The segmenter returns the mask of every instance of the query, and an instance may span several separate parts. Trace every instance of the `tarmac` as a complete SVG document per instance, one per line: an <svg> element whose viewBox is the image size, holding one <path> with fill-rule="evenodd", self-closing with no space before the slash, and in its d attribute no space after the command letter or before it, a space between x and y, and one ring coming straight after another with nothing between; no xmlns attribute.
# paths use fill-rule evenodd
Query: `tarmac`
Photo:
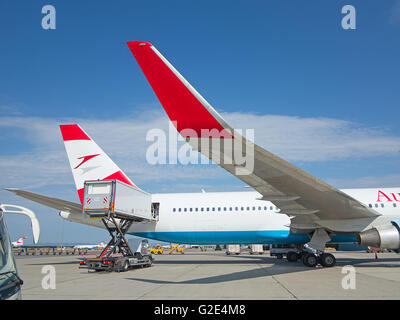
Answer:
<svg viewBox="0 0 400 320"><path fill-rule="evenodd" d="M268 251L261 255L251 255L247 253L238 255L227 255L222 251L211 251L201 252L195 249L185 250L185 254L163 255L156 255L154 265L148 268L139 268L120 273L92 272L78 268L79 256L17 256L16 260L19 274L24 282L21 298L34 300L59 299L89 300L96 299L139 299L152 300L219 299L223 300L232 299L238 300L259 299L265 300L276 299L293 300L324 299L400 299L400 255L393 253L379 253L376 260L373 253L357 252L332 252L337 260L337 266L330 268L308 268L300 262L290 263L285 260L270 257ZM54 286L49 285L49 270L55 270Z"/></svg>

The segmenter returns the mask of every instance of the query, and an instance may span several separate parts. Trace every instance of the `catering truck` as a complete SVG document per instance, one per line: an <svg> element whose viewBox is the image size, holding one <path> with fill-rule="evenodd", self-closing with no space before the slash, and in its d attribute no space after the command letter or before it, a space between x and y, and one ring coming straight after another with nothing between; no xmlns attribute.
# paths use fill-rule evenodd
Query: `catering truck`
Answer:
<svg viewBox="0 0 400 320"><path fill-rule="evenodd" d="M159 203L152 203L151 195L136 187L131 186L116 179L106 180L85 181L84 186L84 193L82 209L82 213L86 219L101 219L109 233L111 237L110 241L102 251L99 256L93 258L85 257L80 263L79 268L88 268L88 271L126 271L131 268L138 266L151 266L153 261L153 257L148 251L148 245L142 246L142 242L128 242L125 235L132 223L139 221L154 223L158 220Z"/></svg>

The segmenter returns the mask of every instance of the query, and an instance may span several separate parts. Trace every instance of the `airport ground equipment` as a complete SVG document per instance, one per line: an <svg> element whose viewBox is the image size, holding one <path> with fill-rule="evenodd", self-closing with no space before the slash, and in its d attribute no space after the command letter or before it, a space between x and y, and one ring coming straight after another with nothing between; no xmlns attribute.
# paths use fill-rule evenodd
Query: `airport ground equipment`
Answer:
<svg viewBox="0 0 400 320"><path fill-rule="evenodd" d="M173 254L174 252L182 254L184 254L184 247L179 245L179 244L174 245L176 246L171 247L168 253L169 254Z"/></svg>
<svg viewBox="0 0 400 320"><path fill-rule="evenodd" d="M23 280L19 277L10 239L3 211L4 206L3 208L0 204L0 300L17 300L21 299L21 288L23 284Z"/></svg>
<svg viewBox="0 0 400 320"><path fill-rule="evenodd" d="M115 218L137 221L156 222L158 219L159 207L159 203L152 203L151 194L147 193L140 189L129 185L116 179L106 180L85 181L84 186L83 211L89 218L105 218L112 215Z"/></svg>
<svg viewBox="0 0 400 320"><path fill-rule="evenodd" d="M230 244L232 245L227 245L226 253L227 255L234 254L239 255L241 251L241 249L240 245L236 245L235 243L234 245Z"/></svg>
<svg viewBox="0 0 400 320"><path fill-rule="evenodd" d="M264 250L263 249L263 245L261 244L252 244L248 247L250 247L250 254L263 254Z"/></svg>
<svg viewBox="0 0 400 320"><path fill-rule="evenodd" d="M156 245L155 247L150 249L150 253L153 254L163 254L164 249L163 248L161 245Z"/></svg>
<svg viewBox="0 0 400 320"><path fill-rule="evenodd" d="M126 271L131 268L139 266L143 267L152 265L153 259L152 255L148 252L148 245L139 239L127 241L125 235L132 223L140 221L141 222L154 223L158 217L158 208L151 201L151 195L137 188L132 187L124 183L114 179L115 180L91 181L85 181L84 186L84 198L82 209L83 216L88 219L101 219L105 227L111 236L111 240L98 256L94 258L85 257L80 263L80 268L86 268L93 271Z"/></svg>
<svg viewBox="0 0 400 320"><path fill-rule="evenodd" d="M109 218L102 218L102 220L111 237L110 241L100 254L99 256L93 258L87 257L80 261L80 265L79 268L86 268L93 271L118 271L116 272L126 271L134 267L148 267L152 265L153 261L152 255L148 253L147 248L142 244L143 240L137 239L137 245L133 246L133 241L128 242L125 237L126 232L133 221L125 219L121 219L118 221L112 216Z"/></svg>
<svg viewBox="0 0 400 320"><path fill-rule="evenodd" d="M289 262L293 262L299 260L301 257L303 250L293 245L272 245L270 249L270 256L274 256L279 259L286 257Z"/></svg>

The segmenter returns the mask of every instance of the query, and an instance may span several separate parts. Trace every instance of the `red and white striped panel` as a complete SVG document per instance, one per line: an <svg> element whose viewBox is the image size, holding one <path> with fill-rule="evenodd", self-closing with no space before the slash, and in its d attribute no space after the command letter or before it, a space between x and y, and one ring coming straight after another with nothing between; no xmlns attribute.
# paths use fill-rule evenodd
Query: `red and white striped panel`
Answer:
<svg viewBox="0 0 400 320"><path fill-rule="evenodd" d="M108 156L84 131L78 124L70 124L68 125L60 125L60 128L73 176L81 203L83 200L83 195L84 181L89 180L97 180L116 179L133 186L136 187L133 183Z"/></svg>

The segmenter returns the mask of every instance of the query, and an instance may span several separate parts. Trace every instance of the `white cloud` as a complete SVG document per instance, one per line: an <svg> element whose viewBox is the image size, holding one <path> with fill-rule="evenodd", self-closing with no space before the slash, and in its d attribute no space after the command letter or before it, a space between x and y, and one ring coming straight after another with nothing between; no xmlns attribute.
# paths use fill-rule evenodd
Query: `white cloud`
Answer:
<svg viewBox="0 0 400 320"><path fill-rule="evenodd" d="M340 160L355 158L363 158L375 156L396 155L400 150L400 137L388 135L382 128L371 128L361 127L359 124L343 120L328 118L307 118L273 115L262 115L234 113L224 115L224 118L236 128L255 128L255 142L269 151L289 161L302 161L306 162Z"/></svg>
<svg viewBox="0 0 400 320"><path fill-rule="evenodd" d="M48 119L28 117L0 117L0 129L7 134L7 130L17 130L26 142L32 145L32 149L22 152L0 156L0 173L2 177L2 186L13 186L34 188L47 185L72 184L73 182L58 126L61 123L79 123L84 129L136 183L157 182L210 179L219 180L229 174L215 166L193 166L172 165L154 166L147 164L145 157L146 151L151 144L145 140L147 131L154 128L159 128L168 132L168 121L166 115L161 112L150 110L141 113L140 117L131 116L123 119L104 120L64 119ZM304 118L284 116L235 113L227 113L222 116L236 128L243 129L251 128L255 130L255 142L288 161L319 162L357 158L366 158L379 155L384 156L398 154L400 147L400 138L389 134L379 128L367 128L351 122L327 118Z"/></svg>

